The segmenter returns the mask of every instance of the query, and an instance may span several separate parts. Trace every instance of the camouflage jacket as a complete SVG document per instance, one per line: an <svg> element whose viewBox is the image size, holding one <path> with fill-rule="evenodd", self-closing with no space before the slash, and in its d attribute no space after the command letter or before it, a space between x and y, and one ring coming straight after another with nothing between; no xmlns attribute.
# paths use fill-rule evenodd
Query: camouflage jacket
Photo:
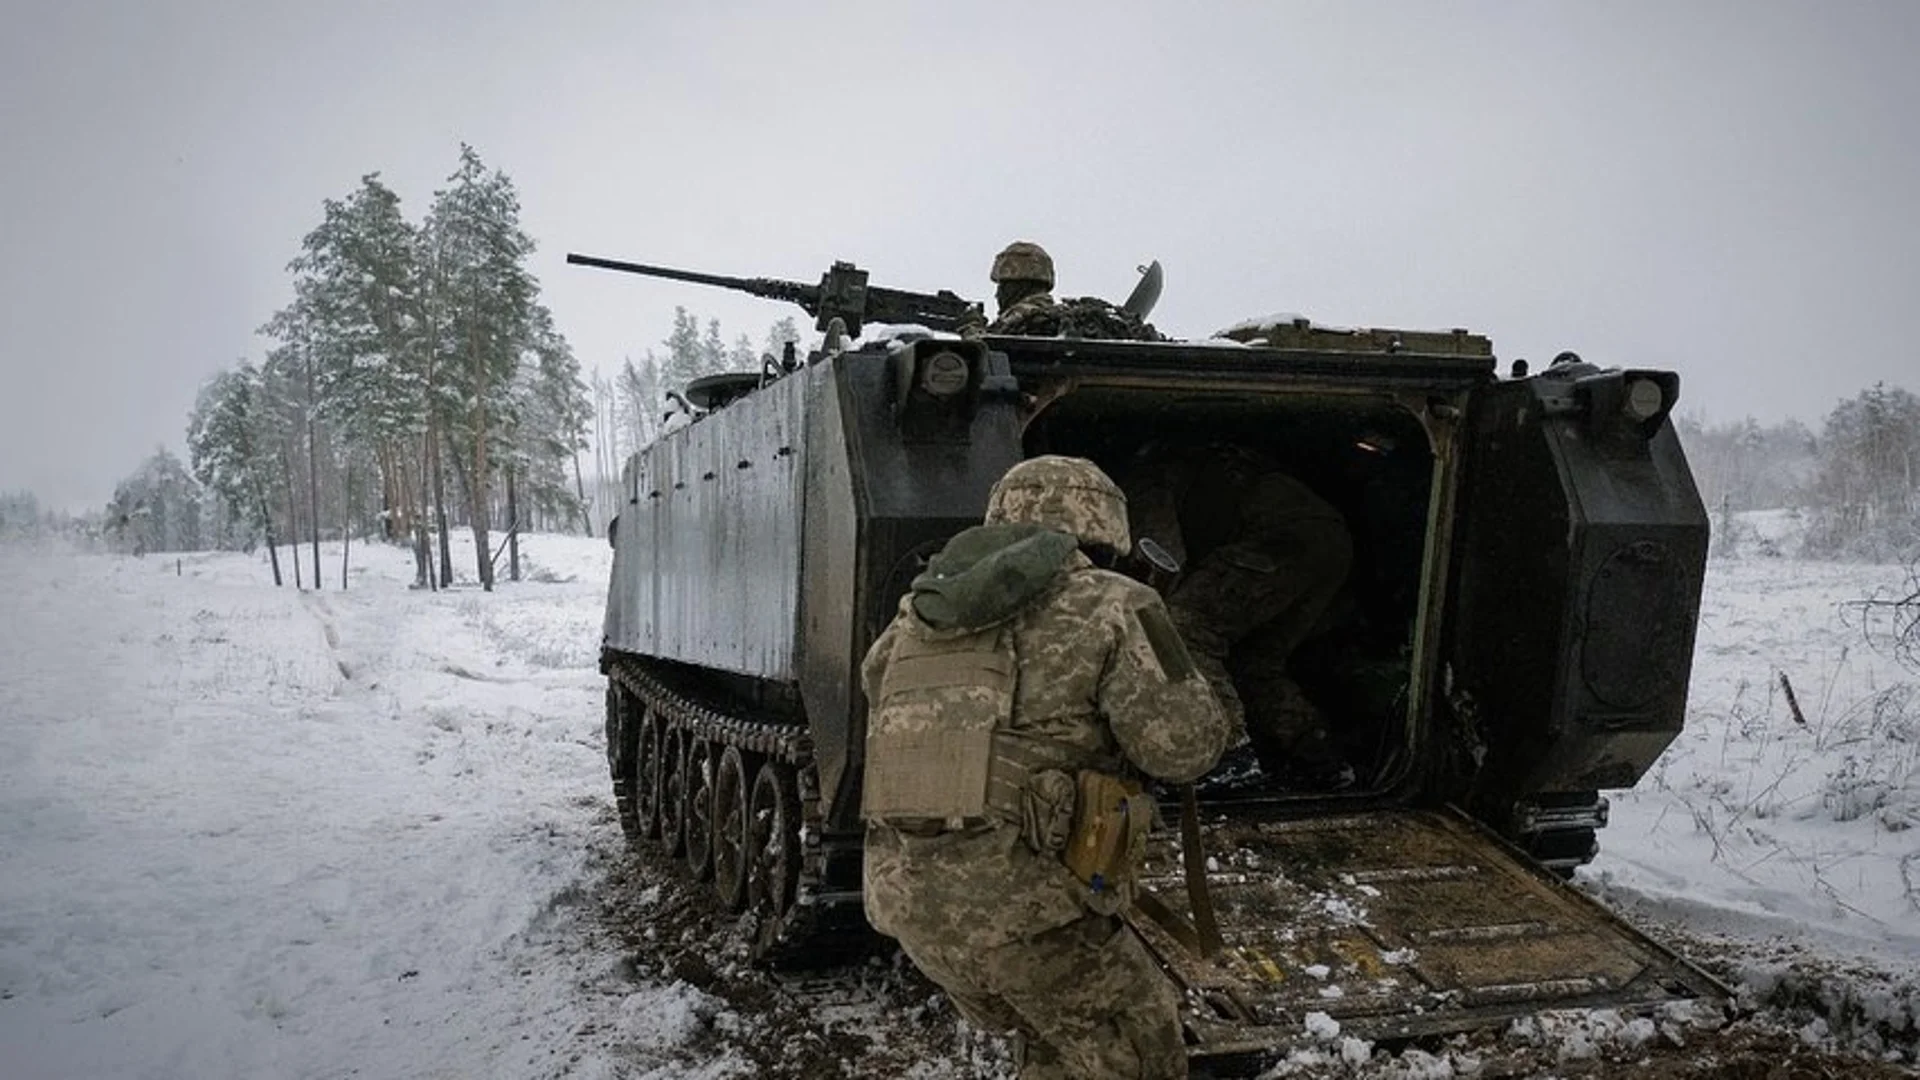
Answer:
<svg viewBox="0 0 1920 1080"><path fill-rule="evenodd" d="M1196 673L1155 592L1125 576L1096 568L1076 550L1006 620L1011 629L1017 670L1008 733L1045 743L1068 775L1083 768L1115 772L1130 769L1171 782L1189 782L1213 766L1228 740L1227 722L1207 683ZM896 937L997 945L1080 919L1086 912L1085 888L1053 853L1036 852L1016 823L1001 822L979 828L930 836L911 835L877 823L869 827L866 846L866 909L874 927ZM862 682L870 703L875 701L901 636L976 631L981 627L935 628L922 618L911 592L863 662Z"/></svg>
<svg viewBox="0 0 1920 1080"><path fill-rule="evenodd" d="M986 328L987 333L1007 335L1114 340L1167 341L1154 327L1128 312L1098 297L1083 297L1058 300L1050 293L1039 293L1016 302L998 315Z"/></svg>
<svg viewBox="0 0 1920 1080"><path fill-rule="evenodd" d="M1053 336L1059 333L1056 300L1050 292L1041 292L1026 297L1005 308L986 327L987 332L997 334L1023 334L1037 336Z"/></svg>

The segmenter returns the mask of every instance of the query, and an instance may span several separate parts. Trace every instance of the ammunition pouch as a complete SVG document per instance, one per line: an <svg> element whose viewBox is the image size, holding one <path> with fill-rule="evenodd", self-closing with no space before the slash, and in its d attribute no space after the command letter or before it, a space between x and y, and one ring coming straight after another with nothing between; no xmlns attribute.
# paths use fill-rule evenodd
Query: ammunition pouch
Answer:
<svg viewBox="0 0 1920 1080"><path fill-rule="evenodd" d="M1153 799L1133 780L1093 770L1078 772L1076 808L1069 839L1062 857L1067 868L1089 888L1088 904L1094 911L1111 914L1126 906L1142 864L1154 811Z"/></svg>
<svg viewBox="0 0 1920 1080"><path fill-rule="evenodd" d="M1020 800L1022 837L1035 852L1042 855L1064 856L1072 835L1077 799L1077 786L1073 777L1058 769L1045 769L1033 773L1022 791Z"/></svg>

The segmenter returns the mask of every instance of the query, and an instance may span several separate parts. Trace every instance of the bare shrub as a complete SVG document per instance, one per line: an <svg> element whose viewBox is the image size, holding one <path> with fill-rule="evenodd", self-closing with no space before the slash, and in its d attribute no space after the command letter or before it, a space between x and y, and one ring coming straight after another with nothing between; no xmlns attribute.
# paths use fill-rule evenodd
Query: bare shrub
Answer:
<svg viewBox="0 0 1920 1080"><path fill-rule="evenodd" d="M1842 604L1843 615L1851 626L1857 626L1870 647L1888 652L1904 667L1920 673L1920 557L1906 563L1903 583L1878 587L1867 597Z"/></svg>

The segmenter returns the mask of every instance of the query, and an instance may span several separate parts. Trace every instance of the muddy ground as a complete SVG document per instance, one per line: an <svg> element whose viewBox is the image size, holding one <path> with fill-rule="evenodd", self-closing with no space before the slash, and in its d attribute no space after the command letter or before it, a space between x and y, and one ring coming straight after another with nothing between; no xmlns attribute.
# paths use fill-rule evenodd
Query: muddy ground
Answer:
<svg viewBox="0 0 1920 1080"><path fill-rule="evenodd" d="M646 865L614 840L595 857L592 880L578 902L585 955L616 958L599 977L583 981L583 991L616 997L623 990L683 981L718 1002L706 1027L664 1062L656 1049L631 1047L632 1077L719 1075L714 1062L731 1061L741 1075L804 1078L918 1077L927 1080L984 1080L1015 1075L1006 1045L962 1023L943 995L882 941L865 957L824 971L767 971L748 964L737 921L710 912L705 890L660 867ZM1262 1065L1258 1075L1272 1077L1516 1078L1520 1077L1775 1080L1920 1077L1920 1039L1910 1007L1920 994L1873 971L1811 955L1777 955L1790 947L1693 937L1668 926L1655 935L1741 992L1734 1007L1636 1020L1609 1013L1562 1013L1470 1035L1393 1047L1333 1042L1302 1048ZM617 1052L624 1039L617 1022L580 1033ZM1776 972L1757 984L1751 982L1756 966ZM1888 1015L1888 1000L1909 1004Z"/></svg>

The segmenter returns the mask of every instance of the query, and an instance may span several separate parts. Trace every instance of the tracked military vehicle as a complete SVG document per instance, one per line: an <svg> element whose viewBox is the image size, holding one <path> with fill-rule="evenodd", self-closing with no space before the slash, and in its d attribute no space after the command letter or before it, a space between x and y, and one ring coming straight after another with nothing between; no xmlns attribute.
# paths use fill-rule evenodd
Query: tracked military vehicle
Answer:
<svg viewBox="0 0 1920 1080"><path fill-rule="evenodd" d="M1140 932L1187 994L1187 1030L1196 1059L1248 1061L1300 1037L1308 1013L1325 1013L1362 1038L1391 1039L1452 1030L1554 1006L1641 1005L1721 993L1709 979L1560 881L1593 854L1609 790L1632 786L1681 729L1707 544L1707 520L1669 417L1679 388L1673 372L1595 367L1567 353L1539 372L1497 372L1489 339L1473 333L1334 329L1291 318L1253 320L1202 343L957 334L977 309L949 293L922 295L867 288L866 274L843 262L815 286L571 257L577 262L730 287L800 303L817 316L823 347L689 387L695 419L632 456L625 469L604 638L609 763L622 826L648 859L673 860L710 887L715 908L751 914L756 956L816 960L868 945L861 912L862 657L931 553L981 516L991 484L1016 460L1046 452L1086 456L1118 475L1150 439L1210 439L1258 449L1342 511L1354 539L1355 561L1337 617L1291 659L1292 674L1328 717L1360 782L1334 796L1203 780L1198 802L1210 900L1197 903L1183 885L1177 829L1160 830L1150 852L1146 884L1181 915L1211 905L1225 947L1201 950L1145 920Z"/></svg>

